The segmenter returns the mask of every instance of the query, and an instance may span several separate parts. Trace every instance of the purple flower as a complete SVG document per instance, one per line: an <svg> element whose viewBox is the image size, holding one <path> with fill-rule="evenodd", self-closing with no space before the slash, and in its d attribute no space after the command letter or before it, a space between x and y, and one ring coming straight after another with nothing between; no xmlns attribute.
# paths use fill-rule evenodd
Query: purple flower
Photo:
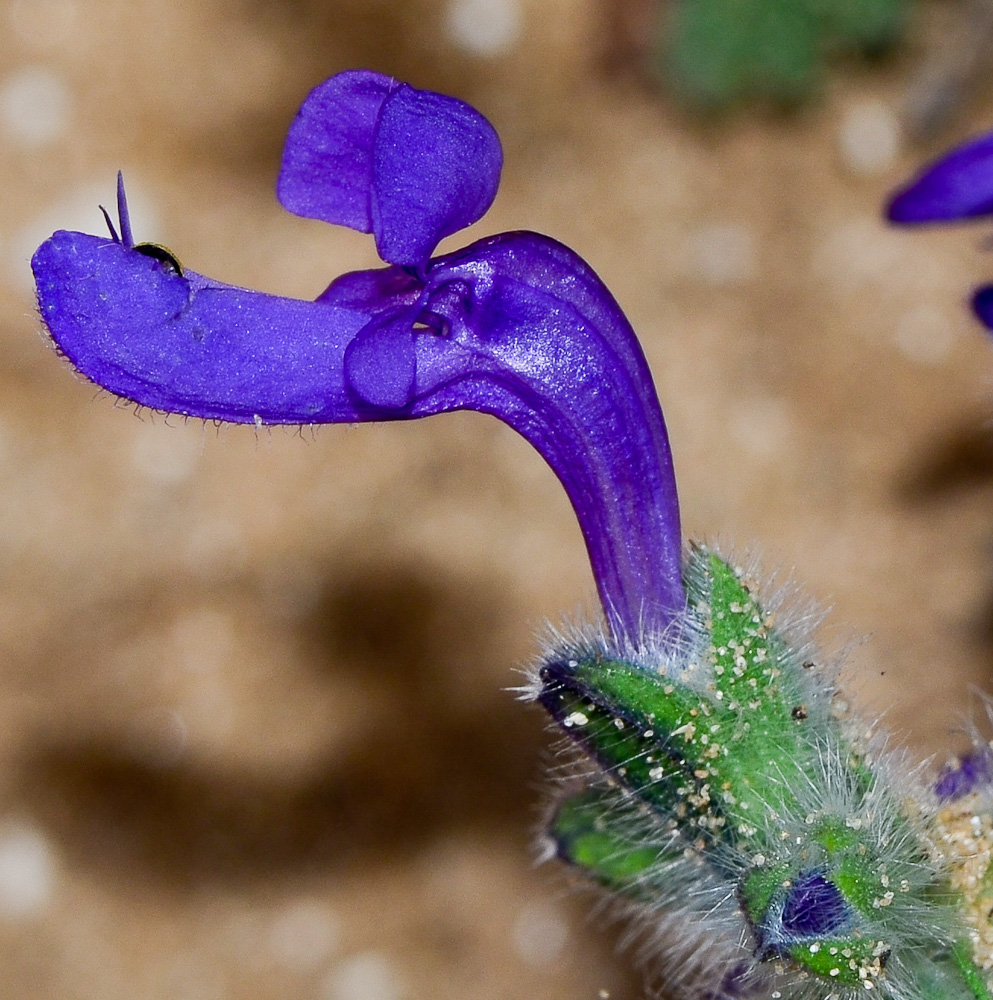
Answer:
<svg viewBox="0 0 993 1000"><path fill-rule="evenodd" d="M619 641L633 641L664 628L683 607L679 519L670 448L650 372L630 324L593 270L566 246L537 233L515 232L485 238L455 253L431 257L438 241L481 218L496 195L503 155L494 129L477 111L456 99L417 89L370 71L352 71L335 76L310 93L289 130L278 186L279 199L291 212L372 233L386 268L343 275L314 301L290 299L226 285L188 270L160 246L134 243L122 183L117 194L121 233L103 237L59 230L37 250L32 261L41 315L58 347L83 375L118 395L152 408L211 419L268 424L407 419L466 408L495 415L526 436L559 476L577 512L610 628Z"/></svg>
<svg viewBox="0 0 993 1000"><path fill-rule="evenodd" d="M983 788L988 790L993 783L993 751L988 744L983 743L964 754L953 764L946 765L942 770L934 786L935 793L941 801L955 801Z"/></svg>
<svg viewBox="0 0 993 1000"><path fill-rule="evenodd" d="M930 224L979 218L993 214L993 133L972 139L955 148L928 166L913 180L892 197L887 208L887 216L890 221L901 224ZM986 326L993 329L993 286L984 286L974 293L972 303L975 313Z"/></svg>

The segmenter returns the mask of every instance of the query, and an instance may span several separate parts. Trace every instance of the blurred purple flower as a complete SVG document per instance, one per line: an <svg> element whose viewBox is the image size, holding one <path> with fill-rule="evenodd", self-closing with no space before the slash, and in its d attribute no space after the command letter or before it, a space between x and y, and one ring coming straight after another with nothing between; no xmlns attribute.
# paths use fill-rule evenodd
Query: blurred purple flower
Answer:
<svg viewBox="0 0 993 1000"><path fill-rule="evenodd" d="M980 744L970 751L961 756L955 764L947 765L943 768L934 786L935 792L939 799L945 801L955 801L983 788L988 791L993 785L993 751L988 744Z"/></svg>
<svg viewBox="0 0 993 1000"><path fill-rule="evenodd" d="M892 197L887 207L887 219L899 224L927 224L951 222L993 215L993 133L974 138L955 148L923 169L921 173ZM971 303L975 313L986 326L993 329L993 286L983 286L974 293Z"/></svg>
<svg viewBox="0 0 993 1000"><path fill-rule="evenodd" d="M32 261L41 315L58 347L83 375L116 394L152 408L211 419L268 424L407 419L466 408L498 416L529 440L558 474L577 512L609 625L617 639L634 642L665 627L684 605L679 517L670 449L650 371L630 324L593 270L569 248L535 232L512 232L486 238L458 252L431 258L438 241L481 218L495 197L503 160L493 126L474 109L453 98L413 88L367 70L335 75L308 96L289 131L278 186L279 201L291 212L372 233L386 269L347 273L309 302L229 286L187 270L162 248L133 242L122 184L118 200L121 233L106 238L59 230L37 250Z"/></svg>

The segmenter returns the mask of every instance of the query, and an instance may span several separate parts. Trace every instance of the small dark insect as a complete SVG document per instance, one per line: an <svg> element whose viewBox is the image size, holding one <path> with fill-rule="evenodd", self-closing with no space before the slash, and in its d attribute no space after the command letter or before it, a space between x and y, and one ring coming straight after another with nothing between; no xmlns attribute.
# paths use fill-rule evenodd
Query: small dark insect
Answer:
<svg viewBox="0 0 993 1000"><path fill-rule="evenodd" d="M806 705L797 705L791 711L791 715L794 720L801 721L807 718L808 714Z"/></svg>
<svg viewBox="0 0 993 1000"><path fill-rule="evenodd" d="M113 241L127 249L132 249L163 264L167 270L179 276L183 276L183 268L175 254L164 246L149 242L135 243L133 235L122 174L119 170L117 180L117 199L118 215L121 231L119 235L107 210L101 204L100 208Z"/></svg>
<svg viewBox="0 0 993 1000"><path fill-rule="evenodd" d="M183 268L177 257L166 247L153 243L146 242L133 245L134 250L144 255L160 262L176 274L182 276Z"/></svg>

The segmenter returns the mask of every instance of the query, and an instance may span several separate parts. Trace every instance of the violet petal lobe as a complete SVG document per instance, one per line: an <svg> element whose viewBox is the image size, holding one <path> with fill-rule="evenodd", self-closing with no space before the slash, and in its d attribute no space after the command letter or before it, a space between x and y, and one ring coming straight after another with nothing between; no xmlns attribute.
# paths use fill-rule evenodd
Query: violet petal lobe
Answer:
<svg viewBox="0 0 993 1000"><path fill-rule="evenodd" d="M396 419L466 408L491 414L509 424L533 444L560 478L578 515L610 628L618 639L636 642L645 634L663 630L686 603L681 582L681 536L672 460L664 422L648 367L631 327L616 302L590 267L565 246L539 234L520 232L484 239L456 253L432 260L415 333L416 372L411 400L402 411L376 407L366 383L350 385L370 406L370 419ZM341 301L357 306L356 289L366 280L347 275L325 292L324 301Z"/></svg>
<svg viewBox="0 0 993 1000"><path fill-rule="evenodd" d="M408 309L402 308L371 319L347 346L344 356L344 373L346 382L359 397L371 406L394 410L404 408L411 402L414 389L416 366L413 323L415 318Z"/></svg>
<svg viewBox="0 0 993 1000"><path fill-rule="evenodd" d="M389 93L400 85L390 78L370 71L359 70L340 73L314 88L303 103L288 131L277 188L278 198L285 209L298 215L349 227L365 233L372 232L371 206L373 149L380 111Z"/></svg>
<svg viewBox="0 0 993 1000"><path fill-rule="evenodd" d="M892 198L887 209L887 216L891 222L914 224L951 221L993 214L993 132L975 138L957 147L928 166L912 181Z"/></svg>
<svg viewBox="0 0 993 1000"><path fill-rule="evenodd" d="M423 282L402 267L395 266L373 270L349 272L335 279L316 301L362 310L370 309L375 313L392 310L400 305L413 306L420 298L423 291Z"/></svg>
<svg viewBox="0 0 993 1000"><path fill-rule="evenodd" d="M372 218L379 257L391 263L416 267L427 261L439 241L478 220L488 210L496 194L502 166L502 150L495 130L478 111L458 100L403 84L383 102L373 150L372 185Z"/></svg>
<svg viewBox="0 0 993 1000"><path fill-rule="evenodd" d="M414 88L370 71L349 71L333 77L313 90L302 105L288 133L276 192L283 206L295 214L374 233L379 254L386 262L415 267L423 266L440 240L477 221L491 205L498 187L503 155L496 131L478 111L456 98Z"/></svg>
<svg viewBox="0 0 993 1000"><path fill-rule="evenodd" d="M83 375L116 394L155 409L235 422L304 423L361 419L343 377L345 348L371 317L345 306L330 306L253 292L216 282L190 271L179 274L166 263L106 238L59 230L36 251L32 261L42 318L59 348Z"/></svg>

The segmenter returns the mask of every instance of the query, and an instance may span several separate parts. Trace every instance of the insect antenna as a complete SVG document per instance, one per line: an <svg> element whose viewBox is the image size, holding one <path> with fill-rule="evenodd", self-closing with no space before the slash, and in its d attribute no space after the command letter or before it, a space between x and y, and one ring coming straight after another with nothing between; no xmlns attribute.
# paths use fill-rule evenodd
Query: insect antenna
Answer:
<svg viewBox="0 0 993 1000"><path fill-rule="evenodd" d="M100 204L99 208L104 218L109 230L111 236L114 242L120 244L121 240L115 228L111 218L107 210Z"/></svg>
<svg viewBox="0 0 993 1000"><path fill-rule="evenodd" d="M117 182L117 203L118 213L121 230L121 241L123 246L129 249L134 246L134 242L122 171L118 171Z"/></svg>

